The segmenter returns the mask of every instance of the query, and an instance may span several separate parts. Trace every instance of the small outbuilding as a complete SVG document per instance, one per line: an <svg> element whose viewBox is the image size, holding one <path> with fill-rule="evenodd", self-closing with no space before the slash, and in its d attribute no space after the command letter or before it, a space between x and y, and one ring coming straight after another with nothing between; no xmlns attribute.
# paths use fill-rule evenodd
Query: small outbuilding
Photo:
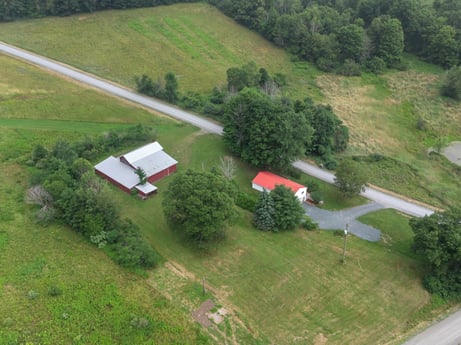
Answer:
<svg viewBox="0 0 461 345"><path fill-rule="evenodd" d="M126 192L131 193L134 189L143 198L150 196L157 191L157 187L152 184L156 181L175 172L178 162L173 158L163 151L163 147L157 142L153 142L123 155L117 158L112 156L109 157L95 166L96 173ZM138 168L142 169L146 175L147 182L141 185L139 177L135 172Z"/></svg>
<svg viewBox="0 0 461 345"><path fill-rule="evenodd" d="M263 171L258 173L256 177L252 181L252 188L261 192L265 190L269 192L273 190L278 185L282 185L292 190L294 194L300 202L304 202L308 199L309 195L307 191L307 187L295 182L267 171Z"/></svg>

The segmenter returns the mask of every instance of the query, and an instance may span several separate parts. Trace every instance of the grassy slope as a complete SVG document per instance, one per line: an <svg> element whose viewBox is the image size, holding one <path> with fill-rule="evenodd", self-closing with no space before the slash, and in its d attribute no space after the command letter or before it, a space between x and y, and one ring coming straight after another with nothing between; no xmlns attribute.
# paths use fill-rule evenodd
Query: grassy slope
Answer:
<svg viewBox="0 0 461 345"><path fill-rule="evenodd" d="M226 84L226 71L229 67L242 65L250 61L255 61L258 65L266 68L270 73L281 72L289 76L293 83L290 91L298 97L304 97L306 88L313 88L313 81L310 75L315 73L313 68L304 63L292 64L288 55L259 36L241 27L212 7L205 4L181 4L172 6L162 6L151 9L138 9L123 11L110 11L87 15L74 16L63 18L50 18L2 24L0 39L26 48L108 78L128 86L134 86L133 76L145 73L155 78L162 78L168 70L177 73L181 90L210 92L214 86Z"/></svg>
<svg viewBox="0 0 461 345"><path fill-rule="evenodd" d="M440 156L427 154L428 148L432 146L437 138L444 137L454 140L461 140L461 105L440 97L438 93L438 86L443 73L439 68L418 61L411 57L406 57L412 70L401 72L392 72L380 77L365 75L360 78L349 78L325 75L317 79L327 102L331 104L337 113L349 126L351 134L351 145L346 154L364 154L377 153L392 157L394 161L385 160L379 163L369 164L364 162L363 167L369 173L369 182L438 206L454 205L461 206L461 186L460 169ZM417 124L419 118L425 122L425 130L417 130Z"/></svg>
<svg viewBox="0 0 461 345"><path fill-rule="evenodd" d="M115 265L105 254L83 240L69 229L56 225L45 228L32 223L32 209L23 204L24 191L28 178L27 171L18 163L23 163L36 143L49 145L59 138L75 139L85 134L99 133L132 121L156 124L180 135L192 132L192 127L184 131L185 126L160 118L154 118L147 112L128 107L111 99L55 78L28 65L0 56L2 88L0 92L0 168L2 175L0 182L1 207L0 222L0 345L30 342L37 344L134 344L151 344L194 343L198 342L196 327L181 307L170 302L146 280ZM150 319L153 325L150 331L134 328L130 323L134 316ZM61 296L51 297L47 291L54 285L62 290ZM39 293L37 299L28 299L30 290ZM36 90L41 90L39 97Z"/></svg>

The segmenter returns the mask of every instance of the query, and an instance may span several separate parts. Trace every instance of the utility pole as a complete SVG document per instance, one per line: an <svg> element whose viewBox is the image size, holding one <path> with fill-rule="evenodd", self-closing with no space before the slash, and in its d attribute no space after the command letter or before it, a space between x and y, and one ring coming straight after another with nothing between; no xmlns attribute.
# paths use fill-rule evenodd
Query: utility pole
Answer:
<svg viewBox="0 0 461 345"><path fill-rule="evenodd" d="M349 225L350 224L346 223L346 226L344 230L344 241L342 257L341 263L345 263L346 250L347 244L347 237L348 233Z"/></svg>
<svg viewBox="0 0 461 345"><path fill-rule="evenodd" d="M206 293L205 280L205 277L202 278L202 284L203 294L205 297Z"/></svg>

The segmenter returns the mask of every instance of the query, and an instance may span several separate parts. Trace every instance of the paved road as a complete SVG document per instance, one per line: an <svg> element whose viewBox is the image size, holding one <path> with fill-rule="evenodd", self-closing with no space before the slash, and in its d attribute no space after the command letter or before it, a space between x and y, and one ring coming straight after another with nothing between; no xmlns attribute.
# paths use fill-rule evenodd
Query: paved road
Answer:
<svg viewBox="0 0 461 345"><path fill-rule="evenodd" d="M383 208L383 206L375 202L372 202L367 204L352 208L339 211L332 211L326 210L307 204L302 204L306 210L306 214L318 224L320 229L330 230L345 229L346 223L349 225L349 232L360 238L368 241L375 242L380 239L381 233L378 229L362 223L355 219L360 216Z"/></svg>
<svg viewBox="0 0 461 345"><path fill-rule="evenodd" d="M211 121L192 114L172 106L138 94L127 89L57 62L34 54L2 43L0 41L0 52L5 53L40 66L71 78L85 84L104 91L112 95L123 98L160 112L185 122L190 123L206 131L220 135L222 134L222 126ZM384 193L368 187L362 195L369 199L381 204L386 207L393 208L410 215L415 216L423 216L433 213L433 210L411 203L399 198ZM297 161L293 165L297 168L306 173L323 180L329 183L333 182L334 174L302 161Z"/></svg>
<svg viewBox="0 0 461 345"><path fill-rule="evenodd" d="M112 95L126 99L133 102L160 112L196 126L211 133L222 134L222 126L174 107L141 95L107 81L97 78L86 73L54 61L14 47L4 44L0 41L0 52L19 58L71 78L85 84L104 91ZM372 200L387 207L394 208L404 213L415 216L422 216L433 213L433 210L416 205L396 197L385 194L371 188L367 188L363 195ZM306 173L330 183L333 183L333 174L318 168L305 162L297 161L293 165ZM448 345L452 345L457 343L443 342L444 338L449 336L448 333L453 334L460 331L460 326L456 329L447 329L443 335L439 335L436 341L429 344ZM457 319L461 318L461 314L457 313ZM412 345L421 343L411 343Z"/></svg>
<svg viewBox="0 0 461 345"><path fill-rule="evenodd" d="M400 198L382 192L372 188L367 187L361 195L386 207L396 209L406 214L419 217L432 214L434 211L426 207L412 203ZM310 175L329 183L334 183L334 175L330 172L319 168L311 164L301 161L297 161L292 164L300 170Z"/></svg>
<svg viewBox="0 0 461 345"><path fill-rule="evenodd" d="M0 52L14 56L50 70L96 88L104 91L114 96L120 97L171 116L182 121L190 123L206 131L222 135L222 126L194 115L172 106L153 99L148 97L143 96L122 87L70 67L43 57L31 53L2 43L0 43Z"/></svg>
<svg viewBox="0 0 461 345"><path fill-rule="evenodd" d="M424 331L403 344L404 345L461 345L461 310L439 322L433 325Z"/></svg>

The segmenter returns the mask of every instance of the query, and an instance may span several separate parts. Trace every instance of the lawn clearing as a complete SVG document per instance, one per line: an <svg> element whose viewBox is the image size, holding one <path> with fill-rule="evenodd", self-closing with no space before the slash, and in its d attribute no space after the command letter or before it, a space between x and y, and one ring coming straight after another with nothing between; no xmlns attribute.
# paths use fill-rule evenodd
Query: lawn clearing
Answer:
<svg viewBox="0 0 461 345"><path fill-rule="evenodd" d="M411 328L405 322L411 322L415 314L429 302L429 296L420 284L421 270L417 260L406 252L389 251L387 246L381 243L370 243L350 236L346 265L340 264L343 239L328 232L310 232L303 230L277 234L266 233L252 229L250 213L241 211L236 224L228 232L228 238L209 252L197 252L170 230L165 222L161 208L162 194L168 183L166 179L158 184L159 192L156 197L142 203L134 203L132 197L113 189L114 197L137 221L145 234L165 258L173 260L173 265L178 268L181 284L177 288L169 287L170 294L183 288L187 281L195 281L199 292L201 279L205 277L213 298L224 307L233 310L231 320L236 314L246 330L250 330L261 339L268 339L278 344L298 344L313 343L322 336L332 344L364 344L386 342ZM214 164L205 165L205 161L216 162L225 152L219 142L219 138L212 135L194 136L193 144L186 138L175 143L188 152L190 166L207 169ZM398 215L394 225L408 227L406 218ZM203 300L199 298L190 307L195 310ZM386 215L378 218L385 224ZM156 219L155 225L151 223L150 219Z"/></svg>
<svg viewBox="0 0 461 345"><path fill-rule="evenodd" d="M279 72L286 74L291 85L288 89L289 93L301 98L306 96L305 89L316 90L315 95L319 93L314 81L315 68L304 62L292 64L288 54L256 34L237 24L210 5L200 3L196 4L185 4L119 11L106 11L63 18L47 18L21 21L1 24L0 40L22 47L66 63L130 87L135 87L134 76L146 73L154 79L162 79L169 70L177 75L181 91L210 92L214 86L220 86L226 84L226 70L231 67L241 66L251 61L266 69L272 74Z"/></svg>

